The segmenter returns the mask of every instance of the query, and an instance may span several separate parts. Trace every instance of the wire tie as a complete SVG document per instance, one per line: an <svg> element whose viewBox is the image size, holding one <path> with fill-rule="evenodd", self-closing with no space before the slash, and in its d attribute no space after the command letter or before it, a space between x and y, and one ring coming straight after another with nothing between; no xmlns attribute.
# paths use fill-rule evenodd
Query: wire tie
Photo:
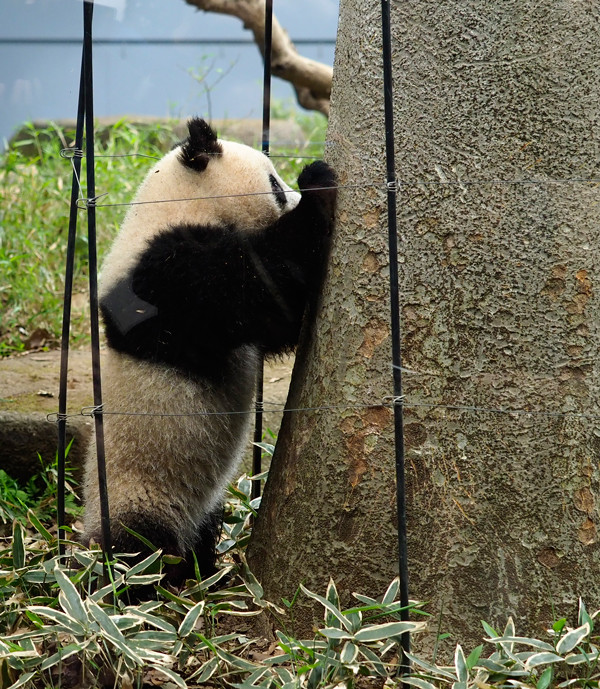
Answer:
<svg viewBox="0 0 600 689"><path fill-rule="evenodd" d="M54 412L52 413L47 414L46 418L48 422L55 423L62 421L67 421L70 415L66 414L62 414L58 412Z"/></svg>
<svg viewBox="0 0 600 689"><path fill-rule="evenodd" d="M79 198L77 201L77 207L80 209L87 209L91 207L96 207L96 202L103 197L107 196L110 192L106 192L96 196L92 198Z"/></svg>
<svg viewBox="0 0 600 689"><path fill-rule="evenodd" d="M82 416L89 416L93 418L97 413L102 415L103 411L103 404L95 406L90 406L82 407L81 412L80 412Z"/></svg>
<svg viewBox="0 0 600 689"><path fill-rule="evenodd" d="M60 156L65 159L82 158L84 157L84 153L82 149L74 148L64 148L60 150Z"/></svg>
<svg viewBox="0 0 600 689"><path fill-rule="evenodd" d="M397 396L387 395L389 396L384 396L382 400L383 406L394 407L397 405L401 405L405 400L405 395Z"/></svg>
<svg viewBox="0 0 600 689"><path fill-rule="evenodd" d="M398 189L397 179L392 179L394 180L387 181L386 185L388 192L390 192L397 193Z"/></svg>

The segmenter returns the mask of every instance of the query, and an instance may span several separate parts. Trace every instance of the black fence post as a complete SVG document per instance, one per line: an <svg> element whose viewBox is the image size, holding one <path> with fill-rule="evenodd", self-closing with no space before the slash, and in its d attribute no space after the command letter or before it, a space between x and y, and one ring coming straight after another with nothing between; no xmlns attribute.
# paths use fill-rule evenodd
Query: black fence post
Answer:
<svg viewBox="0 0 600 689"><path fill-rule="evenodd" d="M389 257L390 267L390 294L393 374L395 454L397 495L398 535L401 614L401 619L408 621L408 593L407 528L406 520L405 465L403 418L401 347L400 310L398 275L397 209L397 184L395 167L391 36L390 5L389 0L382 0L382 32L385 133ZM407 632L402 635L402 645L403 655L399 672L404 675L409 669L409 661L405 654L410 652L410 636Z"/></svg>
<svg viewBox="0 0 600 689"><path fill-rule="evenodd" d="M75 146L72 152L72 163L73 167L67 244L65 278L61 340L61 349L59 383L59 387L57 458L57 516L59 547L59 555L64 555L65 521L66 441L67 385L68 379L69 339L71 314L77 220L79 185L81 166L83 138L84 114L84 65L82 52L75 141Z"/></svg>
<svg viewBox="0 0 600 689"><path fill-rule="evenodd" d="M263 94L262 152L269 157L270 151L270 118L271 96L271 65L273 0L266 0L265 10L264 51ZM263 393L264 359L261 355L257 370L256 383L255 418L252 474L256 476L262 472L262 448L257 444L262 442L263 428L263 416L264 402ZM261 491L260 482L256 480L252 482L251 499L259 498Z"/></svg>
<svg viewBox="0 0 600 689"><path fill-rule="evenodd" d="M93 0L84 0L84 69L85 103L86 160L89 273L91 339L95 429L101 514L102 547L105 557L105 562L112 560L112 542L110 530L109 509L106 475L100 360L97 267L94 152L93 70L92 55L92 22L94 5Z"/></svg>

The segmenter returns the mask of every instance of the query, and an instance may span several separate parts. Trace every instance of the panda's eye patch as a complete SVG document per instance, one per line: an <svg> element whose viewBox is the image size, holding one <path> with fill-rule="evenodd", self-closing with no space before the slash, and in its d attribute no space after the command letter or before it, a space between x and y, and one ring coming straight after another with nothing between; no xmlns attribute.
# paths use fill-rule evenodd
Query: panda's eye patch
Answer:
<svg viewBox="0 0 600 689"><path fill-rule="evenodd" d="M287 198L285 193L283 189L277 180L273 175L269 175L269 179L271 184L272 192L273 190L277 202L280 208L284 208L287 202Z"/></svg>

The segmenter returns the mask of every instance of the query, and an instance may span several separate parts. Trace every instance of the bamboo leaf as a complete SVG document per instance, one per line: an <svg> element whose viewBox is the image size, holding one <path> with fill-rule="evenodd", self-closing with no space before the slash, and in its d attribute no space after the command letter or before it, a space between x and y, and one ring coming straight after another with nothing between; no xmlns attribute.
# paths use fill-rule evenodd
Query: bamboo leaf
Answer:
<svg viewBox="0 0 600 689"><path fill-rule="evenodd" d="M348 641L344 646L340 654L340 659L342 663L347 664L351 664L355 661L358 654L358 646L350 641Z"/></svg>
<svg viewBox="0 0 600 689"><path fill-rule="evenodd" d="M58 565L54 569L54 575L61 591L59 595L59 602L64 611L83 625L87 626L89 622L89 617L82 600L72 581L66 575Z"/></svg>
<svg viewBox="0 0 600 689"><path fill-rule="evenodd" d="M7 689L17 689L22 686L26 685L29 681L31 679L38 673L36 672L30 672L23 675L13 684Z"/></svg>
<svg viewBox="0 0 600 689"><path fill-rule="evenodd" d="M344 640L348 640L353 638L352 635L338 627L328 627L319 630L319 633L329 639Z"/></svg>
<svg viewBox="0 0 600 689"><path fill-rule="evenodd" d="M512 617L513 616L509 616L507 622L504 632L504 636L515 636L515 630L514 621Z"/></svg>
<svg viewBox="0 0 600 689"><path fill-rule="evenodd" d="M159 672L167 677L174 683L182 689L187 689L187 685L183 678L179 675L173 671L167 668L160 665L153 665L153 669Z"/></svg>
<svg viewBox="0 0 600 689"><path fill-rule="evenodd" d="M362 624L362 613L359 611L355 611L351 612L345 611L344 614L350 625L353 632L355 632L361 628Z"/></svg>
<svg viewBox="0 0 600 689"><path fill-rule="evenodd" d="M113 581L108 584L100 589L93 592L90 597L93 601L98 602L102 600L106 596L114 593L115 588L117 589L124 585L124 574L119 574L118 576L114 577Z"/></svg>
<svg viewBox="0 0 600 689"><path fill-rule="evenodd" d="M319 602L339 621L348 632L351 632L351 626L349 622L336 607L325 598L308 590L301 583L300 587L304 594Z"/></svg>
<svg viewBox="0 0 600 689"><path fill-rule="evenodd" d="M174 626L165 620L146 611L144 611L138 608L128 608L128 613L153 626L166 632L169 632L175 635L177 632Z"/></svg>
<svg viewBox="0 0 600 689"><path fill-rule="evenodd" d="M161 555L161 551L157 550L140 562L132 566L126 574L125 577L128 581L132 576L142 573L147 569L155 562L159 559Z"/></svg>
<svg viewBox="0 0 600 689"><path fill-rule="evenodd" d="M409 677L403 676L402 679L402 683L417 687L419 689L438 689L435 685L423 679L417 677L407 676Z"/></svg>
<svg viewBox="0 0 600 689"><path fill-rule="evenodd" d="M224 650L216 645L215 647L215 652L218 657L234 668L244 671L253 671L257 669L257 665Z"/></svg>
<svg viewBox="0 0 600 689"><path fill-rule="evenodd" d="M236 684L231 685L236 689L256 689L257 686L262 686L255 683L259 682L268 672L268 668L262 667L253 672L248 675L242 683Z"/></svg>
<svg viewBox="0 0 600 689"><path fill-rule="evenodd" d="M525 669L530 669L542 665L554 663L563 661L562 657L554 653L546 652L543 652L531 655L525 664Z"/></svg>
<svg viewBox="0 0 600 689"><path fill-rule="evenodd" d="M499 636L498 632L494 629L486 622L482 620L481 623L483 627L486 634L490 637L494 638Z"/></svg>
<svg viewBox="0 0 600 689"><path fill-rule="evenodd" d="M383 605L389 605L396 601L398 594L400 586L400 581L399 576L393 579L385 593L382 601Z"/></svg>
<svg viewBox="0 0 600 689"><path fill-rule="evenodd" d="M180 638L186 638L193 630L201 614L203 613L205 604L204 601L200 601L193 606L187 613L178 630L178 634Z"/></svg>
<svg viewBox="0 0 600 689"><path fill-rule="evenodd" d="M431 664L409 653L406 653L406 657L410 660L412 664L421 667L429 673L435 676L439 676L451 681L456 679L454 675L446 669L433 664Z"/></svg>
<svg viewBox="0 0 600 689"><path fill-rule="evenodd" d="M469 670L468 670L466 658L460 644L457 644L454 657L454 661L457 678L459 683L466 683L468 680Z"/></svg>
<svg viewBox="0 0 600 689"><path fill-rule="evenodd" d="M554 647L550 644L533 638L513 636L511 637L497 636L495 637L486 638L485 640L495 644L510 642L528 646L550 652L554 652Z"/></svg>
<svg viewBox="0 0 600 689"><path fill-rule="evenodd" d="M563 655L574 649L579 643L589 635L591 631L590 624L586 622L586 623L579 627L568 632L563 636L561 637L556 646L556 652Z"/></svg>
<svg viewBox="0 0 600 689"><path fill-rule="evenodd" d="M125 575L126 580L127 584L132 585L149 585L160 582L163 578L163 574L159 573L154 574L147 574L133 575L131 576Z"/></svg>
<svg viewBox="0 0 600 689"><path fill-rule="evenodd" d="M66 646L44 660L39 668L42 671L46 670L73 655L79 652L85 648L88 642L83 642L81 643L73 643Z"/></svg>
<svg viewBox="0 0 600 689"><path fill-rule="evenodd" d="M583 601L580 597L579 599L578 624L581 626L587 623L590 625L590 630L593 630L594 626L592 617L588 614Z"/></svg>
<svg viewBox="0 0 600 689"><path fill-rule="evenodd" d="M141 631L136 633L129 637L134 640L137 645L150 644L146 647L156 649L170 646L177 641L177 636L170 632L154 630L147 631Z"/></svg>
<svg viewBox="0 0 600 689"><path fill-rule="evenodd" d="M28 520L37 531L47 543L51 543L55 540L51 533L46 529L33 511L34 510L29 509L27 513Z"/></svg>
<svg viewBox="0 0 600 689"><path fill-rule="evenodd" d="M368 625L357 631L354 635L355 641L368 642L377 641L401 635L407 632L420 631L425 627L425 623L419 622L399 621L401 622L393 622L376 625Z"/></svg>
<svg viewBox="0 0 600 689"><path fill-rule="evenodd" d="M24 529L19 521L15 520L13 524L13 533L12 556L14 569L22 569L25 565Z"/></svg>
<svg viewBox="0 0 600 689"><path fill-rule="evenodd" d="M201 581L198 586L198 590L205 590L213 586L226 576L233 569L233 565L229 565L216 573L210 577Z"/></svg>
<svg viewBox="0 0 600 689"><path fill-rule="evenodd" d="M132 660L138 665L142 665L143 661L139 654L128 644L125 638L114 622L106 612L96 603L88 599L86 602L91 615L99 625L104 636L108 640L126 656Z"/></svg>
<svg viewBox="0 0 600 689"><path fill-rule="evenodd" d="M208 681L212 676L218 668L219 664L219 659L217 656L213 656L212 658L202 665L200 669L190 676L189 679L194 679L197 684L202 684Z"/></svg>
<svg viewBox="0 0 600 689"><path fill-rule="evenodd" d="M553 666L548 666L541 675L538 680L536 685L536 689L548 689L553 677Z"/></svg>
<svg viewBox="0 0 600 689"><path fill-rule="evenodd" d="M381 609L381 604L377 600L367 596L356 593L351 594L360 602L365 604L373 609Z"/></svg>
<svg viewBox="0 0 600 689"><path fill-rule="evenodd" d="M467 663L467 667L469 671L473 669L477 663L480 657L483 650L483 645L481 645L472 650L467 658L466 663Z"/></svg>
<svg viewBox="0 0 600 689"><path fill-rule="evenodd" d="M61 611L55 610L51 608L43 606L29 606L25 612L29 617L35 621L35 617L31 618L30 613L44 617L68 629L73 634L80 637L86 633L82 625L76 620L67 614Z"/></svg>
<svg viewBox="0 0 600 689"><path fill-rule="evenodd" d="M294 681L294 677L288 669L283 667L281 668L275 668L275 673L279 678L283 684L287 684Z"/></svg>
<svg viewBox="0 0 600 689"><path fill-rule="evenodd" d="M376 655L369 647L362 645L359 648L360 653L370 662L371 662L375 671L379 676L383 677L387 677L387 671L384 665L379 656Z"/></svg>
<svg viewBox="0 0 600 689"><path fill-rule="evenodd" d="M598 650L589 653L573 654L569 655L565 658L565 662L569 665L573 665L586 664L590 665L597 662L600 656Z"/></svg>
<svg viewBox="0 0 600 689"><path fill-rule="evenodd" d="M333 578L330 577L326 591L326 599L334 607L339 610L341 606L339 597ZM325 609L324 616L325 624L329 627L339 626L339 622L335 616L327 609Z"/></svg>

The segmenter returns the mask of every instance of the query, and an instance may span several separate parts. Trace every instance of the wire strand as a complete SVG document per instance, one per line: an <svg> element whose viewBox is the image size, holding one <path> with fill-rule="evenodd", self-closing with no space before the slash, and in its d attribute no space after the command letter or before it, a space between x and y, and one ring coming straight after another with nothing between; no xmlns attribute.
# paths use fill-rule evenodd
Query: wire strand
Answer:
<svg viewBox="0 0 600 689"><path fill-rule="evenodd" d="M412 402L404 397L384 396L380 402L348 404L337 404L292 408L288 408L276 406L267 406L263 408L264 413L281 413L326 412L333 411L388 408L393 409L395 405L402 403L403 409L437 409L451 411L478 413L485 413L514 416L560 418L595 420L600 420L600 414L571 411L564 412L545 410L535 410L481 406L465 404L443 403ZM169 418L202 417L248 415L254 414L256 409L222 411L188 412L156 412L134 411L117 411L91 406L81 408L78 412L67 413L63 415L56 413L49 413L46 418L50 422L55 422L69 418L84 416L93 418L96 413L100 413L104 416L127 416Z"/></svg>
<svg viewBox="0 0 600 689"><path fill-rule="evenodd" d="M568 178L562 179L554 178L547 180L502 180L498 179L461 181L416 181L410 182L398 180L395 181L396 188L400 191L410 188L433 186L459 186L457 187L496 185L523 185L582 184L600 184L600 178ZM263 195L272 195L272 190L262 192L248 192L169 199L157 199L149 201L135 201L95 204L97 208L122 207L209 200L215 200L227 198L239 198ZM389 183L385 182L378 183L371 182L363 184L347 184L321 188L326 189L346 190L353 189L379 189L389 191ZM78 204L79 208L86 208L88 204L103 196L107 195L111 192L105 192L92 199L80 198ZM297 193L300 189L283 190L283 193Z"/></svg>

